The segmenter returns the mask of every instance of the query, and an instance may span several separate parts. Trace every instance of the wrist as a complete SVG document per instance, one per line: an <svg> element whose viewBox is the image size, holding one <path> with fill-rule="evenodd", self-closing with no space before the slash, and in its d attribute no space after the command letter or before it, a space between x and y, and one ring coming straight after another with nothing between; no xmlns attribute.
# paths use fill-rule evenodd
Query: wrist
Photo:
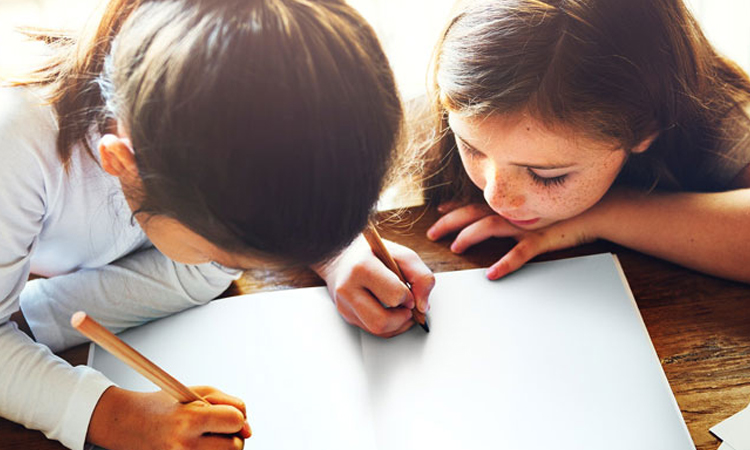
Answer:
<svg viewBox="0 0 750 450"><path fill-rule="evenodd" d="M129 442L126 435L139 427L132 422L133 410L138 414L135 404L135 398L138 394L134 392L125 390L115 386L111 386L102 395L93 412L89 425L86 441L101 447L116 450L125 442Z"/></svg>
<svg viewBox="0 0 750 450"><path fill-rule="evenodd" d="M315 273L328 283L330 282L329 278L336 270L339 265L339 262L352 252L354 247L364 242L364 238L361 233L346 247L333 256L328 259L309 266Z"/></svg>

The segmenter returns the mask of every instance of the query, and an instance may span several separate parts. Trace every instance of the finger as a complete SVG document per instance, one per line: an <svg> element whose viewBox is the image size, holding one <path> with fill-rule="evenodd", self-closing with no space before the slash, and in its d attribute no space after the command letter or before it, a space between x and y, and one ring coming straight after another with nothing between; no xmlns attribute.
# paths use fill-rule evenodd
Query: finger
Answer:
<svg viewBox="0 0 750 450"><path fill-rule="evenodd" d="M380 336L380 337L385 338L390 338L403 333L410 329L411 328L417 323L411 319L410 321L406 322L403 326L398 329L394 331Z"/></svg>
<svg viewBox="0 0 750 450"><path fill-rule="evenodd" d="M244 446L244 440L234 435L206 435L198 439L196 450L242 450Z"/></svg>
<svg viewBox="0 0 750 450"><path fill-rule="evenodd" d="M246 439L252 436L252 433L251 428L248 422L246 420L243 425L243 427L239 433L239 436L244 439Z"/></svg>
<svg viewBox="0 0 750 450"><path fill-rule="evenodd" d="M539 234L529 233L521 240L502 258L488 269L487 273L488 279L495 280L504 276L517 270L530 260L536 256L547 251L543 245L544 241Z"/></svg>
<svg viewBox="0 0 750 450"><path fill-rule="evenodd" d="M463 204L463 203L455 201L448 201L450 202L445 202L438 205L437 209L439 213L444 214L445 214L454 210L464 205Z"/></svg>
<svg viewBox="0 0 750 450"><path fill-rule="evenodd" d="M214 405L218 405L221 404L231 406L240 411L245 419L247 419L246 405L242 400L211 387L205 387L210 390L208 393L202 396L205 400ZM247 420L245 420L242 429L238 432L242 438L248 438L252 434L250 426Z"/></svg>
<svg viewBox="0 0 750 450"><path fill-rule="evenodd" d="M394 307L403 306L410 309L414 307L414 301L412 293L396 274L389 269L385 264L373 257L363 262L356 264L352 269L351 278L356 280L356 284L360 285L374 295L379 302L388 307Z"/></svg>
<svg viewBox="0 0 750 450"><path fill-rule="evenodd" d="M485 204L471 204L454 210L448 213L443 216L431 226L427 232L427 237L432 240L436 240L441 238L448 234L455 232L476 221L483 217L495 213Z"/></svg>
<svg viewBox="0 0 750 450"><path fill-rule="evenodd" d="M211 405L207 407L194 409L194 411L199 417L199 428L202 433L229 434L233 434L241 432L245 424L245 419L241 412L237 408L227 405Z"/></svg>
<svg viewBox="0 0 750 450"><path fill-rule="evenodd" d="M385 243L401 270L404 276L411 286L411 290L415 300L417 309L423 313L429 311L429 296L435 284L435 278L432 272L417 254L411 249L389 241L385 241Z"/></svg>
<svg viewBox="0 0 750 450"><path fill-rule="evenodd" d="M236 397L230 395L218 390L212 389L212 391L202 395L204 399L210 403L215 405L222 404L232 406L236 408L241 411L244 417L247 417L246 412L246 406L244 402L240 399Z"/></svg>
<svg viewBox="0 0 750 450"><path fill-rule="evenodd" d="M205 398L205 396L209 395L215 392L219 392L220 391L216 388L211 386L202 385L199 385L195 386L190 386L189 388L194 392L200 396L204 398Z"/></svg>
<svg viewBox="0 0 750 450"><path fill-rule="evenodd" d="M455 239L451 246L451 250L455 253L462 253L472 246L487 239L494 237L506 237L516 235L523 232L513 226L501 217L497 215L492 215L483 218L471 224L462 230Z"/></svg>
<svg viewBox="0 0 750 450"><path fill-rule="evenodd" d="M352 309L357 316L361 324L363 329L375 335L381 336L400 329L404 324L412 319L412 314L410 309L402 307L392 308L386 308L381 304L371 294L364 290L362 290L355 295L352 295L349 302Z"/></svg>

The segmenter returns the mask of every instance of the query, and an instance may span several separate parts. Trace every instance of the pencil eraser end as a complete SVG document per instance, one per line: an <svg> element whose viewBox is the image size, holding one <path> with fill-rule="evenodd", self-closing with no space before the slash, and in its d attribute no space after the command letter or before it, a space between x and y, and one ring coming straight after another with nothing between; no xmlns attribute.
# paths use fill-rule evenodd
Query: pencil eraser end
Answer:
<svg viewBox="0 0 750 450"><path fill-rule="evenodd" d="M71 320L70 322L72 327L77 329L83 322L86 318L87 317L86 313L82 311L78 311L72 315Z"/></svg>

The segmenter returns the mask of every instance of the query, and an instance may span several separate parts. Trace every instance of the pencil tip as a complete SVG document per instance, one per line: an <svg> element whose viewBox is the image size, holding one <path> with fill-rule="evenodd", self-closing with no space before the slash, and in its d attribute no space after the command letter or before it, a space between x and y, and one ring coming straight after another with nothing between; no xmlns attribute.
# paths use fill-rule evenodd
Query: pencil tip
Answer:
<svg viewBox="0 0 750 450"><path fill-rule="evenodd" d="M427 321L426 318L425 319L424 323L420 323L420 325L423 329L425 332L429 333L430 331L430 329Z"/></svg>

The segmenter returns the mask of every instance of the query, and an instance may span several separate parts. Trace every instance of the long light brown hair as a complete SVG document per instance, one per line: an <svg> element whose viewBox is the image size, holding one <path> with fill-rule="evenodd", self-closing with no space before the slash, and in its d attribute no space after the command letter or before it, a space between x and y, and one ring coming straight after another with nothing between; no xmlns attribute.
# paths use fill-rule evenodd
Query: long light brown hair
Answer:
<svg viewBox="0 0 750 450"><path fill-rule="evenodd" d="M16 84L45 87L59 120L58 151L62 164L69 163L73 151L89 151L87 140L93 125L103 134L115 118L131 137L143 186L139 212L171 216L215 244L231 252L249 251L290 262L306 264L327 258L348 243L362 229L381 190L400 134L403 113L391 69L373 30L356 11L340 0L111 0L99 22L79 36L39 34L55 51L49 63Z"/></svg>
<svg viewBox="0 0 750 450"><path fill-rule="evenodd" d="M681 0L468 0L458 4L434 51L430 85L433 110L439 142L430 152L430 196L438 201L451 197L476 198L477 189L471 184L454 152L454 142L445 122L448 110L471 118L527 111L542 122L583 132L590 137L615 142L627 151L657 132L659 136L644 155L632 155L621 177L644 188L656 186L672 189L721 189L697 168L708 155L727 147L722 130L730 121L750 130L749 120L742 109L750 100L750 80L738 66L717 53Z"/></svg>

